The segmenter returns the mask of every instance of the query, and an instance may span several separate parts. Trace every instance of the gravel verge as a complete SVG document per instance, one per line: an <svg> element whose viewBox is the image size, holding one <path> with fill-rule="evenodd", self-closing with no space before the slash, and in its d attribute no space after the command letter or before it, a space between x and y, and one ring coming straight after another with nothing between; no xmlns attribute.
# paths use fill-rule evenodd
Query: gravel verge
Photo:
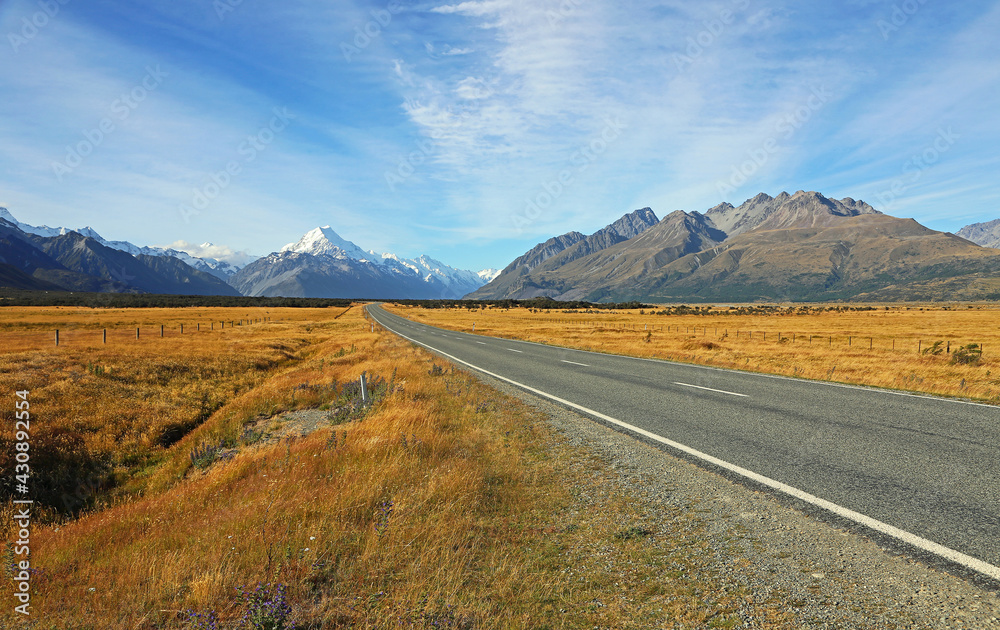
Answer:
<svg viewBox="0 0 1000 630"><path fill-rule="evenodd" d="M714 568L722 579L749 593L742 628L769 627L753 620L761 616L753 609L781 605L787 615L781 627L816 628L935 629L939 628L1000 629L1000 603L995 584L961 577L939 566L933 558L921 558L887 541L863 535L854 526L791 504L791 500L740 483L510 385L482 375L476 376L493 388L538 410L569 445L584 450L615 473L609 476L616 491L641 505L650 518L668 520L678 508L689 511L704 529L716 559Z"/></svg>

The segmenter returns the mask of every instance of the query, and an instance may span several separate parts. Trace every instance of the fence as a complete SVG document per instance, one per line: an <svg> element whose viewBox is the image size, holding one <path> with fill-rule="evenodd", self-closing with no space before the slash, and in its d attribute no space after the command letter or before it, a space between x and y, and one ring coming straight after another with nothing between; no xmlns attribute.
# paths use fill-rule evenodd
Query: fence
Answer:
<svg viewBox="0 0 1000 630"><path fill-rule="evenodd" d="M142 340L150 337L161 338L219 331L272 322L272 317L232 320L215 320L207 322L182 323L169 326L165 324L149 324L132 328L91 328L55 329L50 333L27 331L16 331L0 334L0 339L7 335L15 335L22 342L27 338L37 334L39 343L44 337L53 340L56 347L70 343L93 343L108 344L109 340L120 342L131 339ZM10 350L10 344L4 343L4 350Z"/></svg>

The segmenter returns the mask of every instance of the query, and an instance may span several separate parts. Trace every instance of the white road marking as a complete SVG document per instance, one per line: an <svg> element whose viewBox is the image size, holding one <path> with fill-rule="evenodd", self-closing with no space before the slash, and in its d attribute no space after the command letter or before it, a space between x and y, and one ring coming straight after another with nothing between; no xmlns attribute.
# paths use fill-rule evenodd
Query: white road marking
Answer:
<svg viewBox="0 0 1000 630"><path fill-rule="evenodd" d="M519 353L523 353L523 351L507 348L507 350L512 352Z"/></svg>
<svg viewBox="0 0 1000 630"><path fill-rule="evenodd" d="M590 367L589 365L575 362L566 360L562 360L563 363L586 367Z"/></svg>
<svg viewBox="0 0 1000 630"><path fill-rule="evenodd" d="M481 345L488 345L484 342L477 341L476 343L480 344Z"/></svg>
<svg viewBox="0 0 1000 630"><path fill-rule="evenodd" d="M538 395L605 421L652 440L678 450L788 495L826 510L871 529L985 575L993 579L1000 580L1000 567L962 553L865 515L818 497L796 488L743 468L596 411L494 373L462 360L426 344L396 332L400 336L407 340L432 350L449 359L497 379L511 384Z"/></svg>
<svg viewBox="0 0 1000 630"><path fill-rule="evenodd" d="M684 383L678 382L673 383L677 385L709 391L735 396L742 397L749 397L748 395L716 389L705 387Z"/></svg>

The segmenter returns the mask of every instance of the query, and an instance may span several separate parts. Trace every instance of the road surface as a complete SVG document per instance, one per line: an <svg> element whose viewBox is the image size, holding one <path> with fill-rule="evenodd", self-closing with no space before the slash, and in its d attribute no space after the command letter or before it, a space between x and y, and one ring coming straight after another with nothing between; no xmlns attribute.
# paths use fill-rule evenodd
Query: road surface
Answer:
<svg viewBox="0 0 1000 630"><path fill-rule="evenodd" d="M401 318L373 305L367 309L372 319L386 329L468 367L508 381L733 476L749 480L868 529L992 580L1000 580L1000 407L894 392L589 352L443 330Z"/></svg>

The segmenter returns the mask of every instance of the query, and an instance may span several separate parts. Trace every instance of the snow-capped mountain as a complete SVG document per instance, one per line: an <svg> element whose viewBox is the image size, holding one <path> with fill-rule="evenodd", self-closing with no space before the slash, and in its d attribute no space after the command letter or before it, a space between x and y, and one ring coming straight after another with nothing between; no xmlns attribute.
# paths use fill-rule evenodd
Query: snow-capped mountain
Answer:
<svg viewBox="0 0 1000 630"><path fill-rule="evenodd" d="M294 253L343 259L350 259L358 262L376 265L386 272L418 276L432 290L433 297L460 298L486 284L497 272L491 269L478 272L457 269L424 255L414 259L403 258L391 253L378 254L372 250L366 251L354 243L343 238L328 225L309 231L298 242L285 245L279 253Z"/></svg>
<svg viewBox="0 0 1000 630"><path fill-rule="evenodd" d="M358 260L366 260L370 262L381 262L381 257L373 252L366 252L352 242L342 239L329 225L316 228L307 233L296 243L290 243L281 248L280 252L289 252L304 253L318 256L325 255L336 257L344 256Z"/></svg>
<svg viewBox="0 0 1000 630"><path fill-rule="evenodd" d="M133 288L146 291L178 292L182 287L176 284L182 280L202 294L229 294L231 287L244 295L256 296L380 298L385 299L459 299L478 289L495 277L498 271L489 269L477 272L457 269L427 256L408 259L392 254L367 251L340 236L329 226L313 229L300 239L265 257L259 257L206 243L198 245L179 240L165 247L139 246L127 241L112 241L104 238L90 226L77 229L31 225L18 221L6 208L0 207L0 227L33 242L29 247L50 247L63 256L66 242L75 247L81 242L99 252L90 258L113 259L120 265L134 266L139 263L122 261L140 259L141 265L156 267L151 273L170 272L165 279L156 276ZM98 283L108 264L95 271L81 268L80 273L95 275L77 278L70 290L104 291L126 289L130 286ZM192 276L193 280L183 280L196 271L213 278ZM58 243L40 244L39 239L59 239ZM33 266L25 263L37 277ZM225 284L213 285L219 279ZM0 263L5 262L0 251Z"/></svg>
<svg viewBox="0 0 1000 630"><path fill-rule="evenodd" d="M166 256L178 259L196 269L210 274L225 281L246 264L235 264L214 258L193 256L186 252L171 248L137 246L127 241L111 241L104 238L95 230L89 226L77 229L71 229L63 227L54 228L46 226L33 226L19 221L11 214L7 208L0 207L0 218L12 223L21 230L26 233L44 237L54 237L76 232L86 237L92 238L107 247L128 253L132 255ZM212 245L205 243L202 248Z"/></svg>

